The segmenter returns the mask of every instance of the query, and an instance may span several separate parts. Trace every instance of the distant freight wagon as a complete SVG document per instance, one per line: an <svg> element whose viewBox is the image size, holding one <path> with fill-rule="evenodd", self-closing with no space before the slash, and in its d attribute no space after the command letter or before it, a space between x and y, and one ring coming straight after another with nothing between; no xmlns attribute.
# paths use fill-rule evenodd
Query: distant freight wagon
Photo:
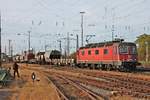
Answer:
<svg viewBox="0 0 150 100"><path fill-rule="evenodd" d="M37 63L42 64L48 64L52 63L52 60L55 59L60 59L61 58L61 54L60 51L56 50L49 50L51 51L42 52L38 52L36 55L36 59Z"/></svg>
<svg viewBox="0 0 150 100"><path fill-rule="evenodd" d="M18 55L14 56L14 61L23 63L26 62L26 63L29 62L31 62L29 61L35 59L35 54L33 52L27 53L26 50L23 54L22 52L22 55Z"/></svg>
<svg viewBox="0 0 150 100"><path fill-rule="evenodd" d="M38 64L45 64L60 65L74 65L74 59L62 59L61 56L62 56L60 51L56 50L48 50L50 51L43 52L39 52L35 55L37 56L35 57Z"/></svg>

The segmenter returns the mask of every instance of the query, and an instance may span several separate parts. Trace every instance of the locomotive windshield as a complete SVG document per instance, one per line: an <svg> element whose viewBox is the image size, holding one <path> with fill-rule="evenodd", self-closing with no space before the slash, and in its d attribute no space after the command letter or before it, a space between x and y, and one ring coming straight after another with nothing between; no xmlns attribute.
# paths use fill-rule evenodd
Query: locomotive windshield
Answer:
<svg viewBox="0 0 150 100"><path fill-rule="evenodd" d="M120 54L124 54L128 53L128 46L123 46L125 45L121 46L120 45L119 50Z"/></svg>
<svg viewBox="0 0 150 100"><path fill-rule="evenodd" d="M137 53L136 46L130 46L130 54L136 54Z"/></svg>
<svg viewBox="0 0 150 100"><path fill-rule="evenodd" d="M136 54L137 52L136 47L137 46L133 45L129 44L131 45L120 45L119 48L119 53L122 54Z"/></svg>

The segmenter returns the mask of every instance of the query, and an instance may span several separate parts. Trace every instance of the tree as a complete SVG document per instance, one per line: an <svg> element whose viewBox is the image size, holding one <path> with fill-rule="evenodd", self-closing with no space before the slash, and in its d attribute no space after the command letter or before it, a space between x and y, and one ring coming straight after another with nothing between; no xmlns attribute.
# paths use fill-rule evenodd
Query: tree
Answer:
<svg viewBox="0 0 150 100"><path fill-rule="evenodd" d="M135 41L138 47L137 46L138 50L138 57L140 61L145 61L146 60L146 56L147 52L149 56L148 58L150 61L149 57L150 59L150 35L144 33L144 34L141 35L137 37L136 41ZM148 48L148 51L146 51L146 48Z"/></svg>

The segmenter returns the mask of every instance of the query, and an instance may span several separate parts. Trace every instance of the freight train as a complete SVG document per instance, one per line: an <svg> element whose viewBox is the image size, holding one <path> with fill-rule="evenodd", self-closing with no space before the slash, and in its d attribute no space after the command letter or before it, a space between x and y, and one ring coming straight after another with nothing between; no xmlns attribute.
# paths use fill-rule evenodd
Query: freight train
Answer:
<svg viewBox="0 0 150 100"><path fill-rule="evenodd" d="M40 64L44 64L59 65L73 65L74 63L74 59L67 59L63 58L60 51L56 50L49 50L51 51L42 52L38 52L36 55L35 60L36 58L36 63Z"/></svg>
<svg viewBox="0 0 150 100"><path fill-rule="evenodd" d="M37 52L36 54L30 53L31 54L24 53L21 55L16 55L14 59L14 61L18 62L19 63L23 63L38 64L44 64L59 65L73 65L74 63L74 59L69 59L63 58L60 51L56 50L48 50L50 51L42 52Z"/></svg>
<svg viewBox="0 0 150 100"><path fill-rule="evenodd" d="M115 39L117 40L104 42L98 43L94 43L88 44L83 47L81 47L77 50L76 55L77 56L71 59L63 59L60 51L56 50L52 50L44 52L39 52L35 54L35 58L29 60L28 63L44 64L67 65L75 65L79 67L83 67L96 68L106 70L117 70L115 69L124 70L135 70L138 63L138 57L136 44L132 42L124 42L124 40L122 39ZM19 61L24 62L24 60L23 59L19 59ZM24 57L22 58L27 58L25 57Z"/></svg>
<svg viewBox="0 0 150 100"><path fill-rule="evenodd" d="M132 70L136 69L136 65L138 64L138 60L137 49L136 44L131 42L124 42L124 40L122 39L117 39L113 41L104 42L100 43L95 43L87 44L86 46L79 48L79 49L76 54L77 58L76 57L76 62L77 66L82 67L99 68L109 70L115 69L124 70Z"/></svg>

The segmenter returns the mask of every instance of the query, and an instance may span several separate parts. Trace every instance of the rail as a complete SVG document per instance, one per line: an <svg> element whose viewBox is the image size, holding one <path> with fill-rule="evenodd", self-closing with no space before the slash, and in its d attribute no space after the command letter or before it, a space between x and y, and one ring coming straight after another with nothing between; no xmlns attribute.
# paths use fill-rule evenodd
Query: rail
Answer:
<svg viewBox="0 0 150 100"><path fill-rule="evenodd" d="M57 87L49 78L46 74L47 79L52 85L56 90L59 96L62 100L69 100Z"/></svg>
<svg viewBox="0 0 150 100"><path fill-rule="evenodd" d="M103 97L101 98L100 96L93 92L84 87L76 82L75 82L72 80L65 77L59 76L61 78L67 82L71 84L75 87L84 92L92 99L90 100L101 100L105 98Z"/></svg>

